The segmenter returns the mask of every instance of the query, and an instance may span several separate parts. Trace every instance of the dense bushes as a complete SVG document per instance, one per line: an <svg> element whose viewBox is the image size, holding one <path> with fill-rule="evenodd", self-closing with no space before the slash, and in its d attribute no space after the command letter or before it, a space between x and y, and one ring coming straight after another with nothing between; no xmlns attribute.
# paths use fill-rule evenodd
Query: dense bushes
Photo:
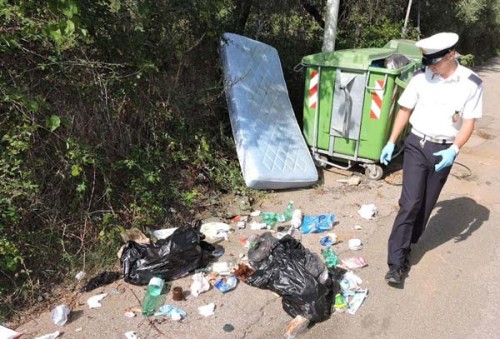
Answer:
<svg viewBox="0 0 500 339"><path fill-rule="evenodd" d="M322 44L322 14L326 1L204 0L199 1L87 0L12 1L0 0L0 71L0 297L0 321L11 315L53 283L82 268L94 269L113 261L121 230L132 227L170 227L217 203L219 195L227 193L246 193L237 164L221 81L217 48L219 35L225 31L238 32L275 46L280 53L292 101L300 122L304 74L291 71L304 55L319 52ZM406 8L406 1L377 1L342 0L337 48L380 46L388 40L399 36ZM459 2L451 8L448 26L439 26L445 21L432 18L442 15L426 5L422 7L422 30L426 35L442 29L457 29L462 35L463 54L478 52L472 42L480 44L480 55L489 55L498 45L498 24L493 0L477 0L476 10L467 12L467 23L455 17L467 9Z"/></svg>

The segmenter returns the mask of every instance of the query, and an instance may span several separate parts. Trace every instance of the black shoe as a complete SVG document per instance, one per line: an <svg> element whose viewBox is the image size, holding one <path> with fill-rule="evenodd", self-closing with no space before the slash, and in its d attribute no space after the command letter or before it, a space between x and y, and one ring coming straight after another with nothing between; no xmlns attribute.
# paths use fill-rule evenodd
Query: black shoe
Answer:
<svg viewBox="0 0 500 339"><path fill-rule="evenodd" d="M404 273L409 272L411 267L410 257L411 249L408 249L405 255L404 262L402 266L401 271Z"/></svg>
<svg viewBox="0 0 500 339"><path fill-rule="evenodd" d="M388 283L393 284L400 284L402 281L402 276L403 274L401 270L399 269L391 269L386 273L385 278L385 279Z"/></svg>

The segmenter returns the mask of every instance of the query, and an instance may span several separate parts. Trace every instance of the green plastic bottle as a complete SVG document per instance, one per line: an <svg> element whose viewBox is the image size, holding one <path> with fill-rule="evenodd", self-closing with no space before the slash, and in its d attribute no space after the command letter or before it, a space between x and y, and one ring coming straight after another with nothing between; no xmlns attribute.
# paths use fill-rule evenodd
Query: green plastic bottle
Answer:
<svg viewBox="0 0 500 339"><path fill-rule="evenodd" d="M293 212L294 210L293 201L290 201L287 206L283 214L285 219L285 221L290 221L292 218Z"/></svg>
<svg viewBox="0 0 500 339"><path fill-rule="evenodd" d="M143 308L142 315L149 316L153 315L161 302L161 293L163 289L164 285L164 279L157 277L153 277L150 281L147 288L146 293L143 299L143 303L142 304Z"/></svg>
<svg viewBox="0 0 500 339"><path fill-rule="evenodd" d="M337 265L338 261L338 257L334 250L329 246L328 247L324 247L321 252L325 262L325 265L328 267L334 267Z"/></svg>

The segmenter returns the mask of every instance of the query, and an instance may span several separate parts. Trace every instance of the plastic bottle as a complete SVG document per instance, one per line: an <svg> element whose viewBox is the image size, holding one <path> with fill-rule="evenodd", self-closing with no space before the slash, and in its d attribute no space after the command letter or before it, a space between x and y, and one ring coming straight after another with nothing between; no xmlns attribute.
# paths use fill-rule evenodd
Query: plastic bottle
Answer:
<svg viewBox="0 0 500 339"><path fill-rule="evenodd" d="M164 279L157 277L153 277L150 281L147 288L142 304L143 308L142 314L148 316L153 315L156 309L159 305L161 301L161 293L164 286Z"/></svg>
<svg viewBox="0 0 500 339"><path fill-rule="evenodd" d="M265 223L268 227L269 228L273 228L277 222L283 222L284 220L284 216L280 214L271 212L264 212L260 214L261 220L261 222Z"/></svg>
<svg viewBox="0 0 500 339"><path fill-rule="evenodd" d="M336 266L338 261L338 257L334 250L330 247L324 247L321 251L323 257L325 261L325 265L328 267L334 267Z"/></svg>
<svg viewBox="0 0 500 339"><path fill-rule="evenodd" d="M283 214L285 219L285 221L290 221L292 219L292 215L294 210L293 201L290 201L287 206Z"/></svg>
<svg viewBox="0 0 500 339"><path fill-rule="evenodd" d="M296 211L295 209L292 215L291 224L291 225L294 229L298 229L301 227L302 221L302 213L300 209L296 209Z"/></svg>

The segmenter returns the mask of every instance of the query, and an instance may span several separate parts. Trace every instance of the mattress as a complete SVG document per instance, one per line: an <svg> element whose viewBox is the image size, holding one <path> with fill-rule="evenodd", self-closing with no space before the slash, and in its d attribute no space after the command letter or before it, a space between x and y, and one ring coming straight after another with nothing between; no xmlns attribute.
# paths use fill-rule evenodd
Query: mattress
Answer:
<svg viewBox="0 0 500 339"><path fill-rule="evenodd" d="M285 82L278 54L275 48L260 42L233 33L225 33L220 44L220 51L224 75L224 85L234 140L240 165L245 182L248 187L256 189L281 189L311 186L318 181L318 174L312 158L304 139L292 108Z"/></svg>

